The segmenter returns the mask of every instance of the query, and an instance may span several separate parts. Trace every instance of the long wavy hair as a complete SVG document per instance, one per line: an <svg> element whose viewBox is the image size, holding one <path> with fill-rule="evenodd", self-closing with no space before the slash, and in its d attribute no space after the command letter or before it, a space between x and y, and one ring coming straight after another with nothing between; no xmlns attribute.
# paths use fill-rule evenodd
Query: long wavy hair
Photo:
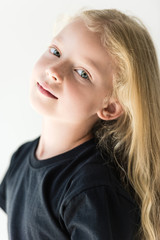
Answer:
<svg viewBox="0 0 160 240"><path fill-rule="evenodd" d="M113 89L112 93L118 100L124 109L124 113L117 119L113 121L108 121L100 120L93 128L95 136L98 140L98 145L100 149L110 151L118 168L122 180L126 186L128 181L134 190L134 196L139 206L141 215L140 220L141 224L138 233L139 238L143 240L156 240L160 239L160 74L157 56L153 42L148 31L142 22L136 16L129 16L115 9L94 10L96 9L86 10L82 9L69 20L72 20L78 17L82 18L89 30L99 34L103 45L114 60L116 68L116 72L113 77Z"/></svg>

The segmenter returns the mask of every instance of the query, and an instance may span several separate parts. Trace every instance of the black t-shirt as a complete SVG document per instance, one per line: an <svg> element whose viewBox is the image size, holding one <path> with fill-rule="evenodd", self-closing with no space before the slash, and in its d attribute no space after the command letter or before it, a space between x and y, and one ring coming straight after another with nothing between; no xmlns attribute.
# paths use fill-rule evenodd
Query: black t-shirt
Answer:
<svg viewBox="0 0 160 240"><path fill-rule="evenodd" d="M139 211L137 205L127 191L125 191L122 185L115 175L114 171L104 160L96 147L94 138L64 153L45 160L40 160L36 159L35 152L39 141L39 137L20 146L12 156L9 168L0 186L0 206L8 214L8 228L10 240L83 240L132 240L139 226ZM107 161L109 163L109 155Z"/></svg>

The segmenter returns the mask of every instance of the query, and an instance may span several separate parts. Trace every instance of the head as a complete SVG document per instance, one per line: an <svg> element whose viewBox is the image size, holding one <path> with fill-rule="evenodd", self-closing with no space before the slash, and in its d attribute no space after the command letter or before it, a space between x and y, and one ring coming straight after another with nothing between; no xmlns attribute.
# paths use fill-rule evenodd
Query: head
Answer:
<svg viewBox="0 0 160 240"><path fill-rule="evenodd" d="M77 17L64 26L62 30L54 36L48 48L36 63L33 70L31 82L31 97L32 105L43 115L59 122L80 126L86 125L86 131L91 131L92 128L99 119L108 120L112 120L119 117L122 113L122 108L117 100L112 94L113 76L115 69L115 64L111 56L102 44L99 33L95 33L88 29L81 17ZM56 96L56 98L44 95L42 87Z"/></svg>

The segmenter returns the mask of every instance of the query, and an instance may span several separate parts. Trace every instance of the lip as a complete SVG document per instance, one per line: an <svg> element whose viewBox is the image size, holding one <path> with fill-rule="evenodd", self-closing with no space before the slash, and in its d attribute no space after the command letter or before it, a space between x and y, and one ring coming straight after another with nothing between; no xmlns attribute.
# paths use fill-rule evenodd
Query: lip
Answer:
<svg viewBox="0 0 160 240"><path fill-rule="evenodd" d="M51 98L58 99L52 92L49 87L45 82L41 83L37 82L37 86L40 92L46 96Z"/></svg>

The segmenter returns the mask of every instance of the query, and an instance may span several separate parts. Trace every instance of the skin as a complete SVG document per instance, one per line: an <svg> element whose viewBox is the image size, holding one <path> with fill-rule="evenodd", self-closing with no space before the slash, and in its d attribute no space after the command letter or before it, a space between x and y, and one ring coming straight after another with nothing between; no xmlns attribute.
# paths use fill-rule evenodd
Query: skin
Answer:
<svg viewBox="0 0 160 240"><path fill-rule="evenodd" d="M50 45L34 66L30 82L30 101L33 108L42 115L42 130L40 140L35 154L36 154L37 159L41 160L58 155L71 149L79 145L92 138L91 129L98 119L109 120L117 118L122 113L122 109L117 100L111 97L112 85L112 81L114 70L114 65L111 58L101 44L100 39L98 35L88 30L84 23L80 18L66 25L59 34L53 38ZM37 82L48 85L52 92L58 99L50 98L41 93L37 86Z"/></svg>

